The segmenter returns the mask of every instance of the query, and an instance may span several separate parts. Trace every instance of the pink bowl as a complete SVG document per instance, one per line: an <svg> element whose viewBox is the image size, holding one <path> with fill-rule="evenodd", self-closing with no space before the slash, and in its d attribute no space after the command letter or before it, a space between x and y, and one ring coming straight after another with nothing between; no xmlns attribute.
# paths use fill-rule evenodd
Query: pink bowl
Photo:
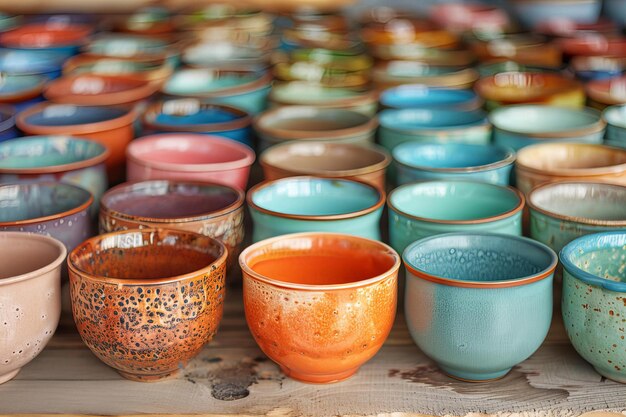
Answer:
<svg viewBox="0 0 626 417"><path fill-rule="evenodd" d="M166 133L147 136L134 140L127 148L127 181L139 181L155 179L216 182L245 190L250 172L250 168L255 159L255 151L240 143L219 137L201 134Z"/></svg>

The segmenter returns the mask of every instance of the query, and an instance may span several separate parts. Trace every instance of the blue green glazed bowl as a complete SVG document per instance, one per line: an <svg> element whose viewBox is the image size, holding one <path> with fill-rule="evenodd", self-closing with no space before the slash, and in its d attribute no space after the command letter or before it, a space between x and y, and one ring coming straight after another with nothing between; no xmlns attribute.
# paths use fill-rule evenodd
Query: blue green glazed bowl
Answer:
<svg viewBox="0 0 626 417"><path fill-rule="evenodd" d="M45 76L35 74L31 75L27 74L23 75L15 74L0 74L0 103L13 105L17 113L39 102L43 101L42 93L47 79Z"/></svg>
<svg viewBox="0 0 626 417"><path fill-rule="evenodd" d="M291 233L315 231L323 231L349 234L377 240L381 239L379 225L385 200L385 193L372 185L352 180L310 177L290 177L261 183L248 190L247 199L254 225L252 241L256 242L271 237Z"/></svg>
<svg viewBox="0 0 626 417"><path fill-rule="evenodd" d="M416 181L439 180L471 180L503 185L508 185L512 168L516 158L514 151L499 146L452 143L432 143L406 142L395 147L392 153L396 167L396 178L399 185Z"/></svg>
<svg viewBox="0 0 626 417"><path fill-rule="evenodd" d="M61 76L63 64L67 57L61 53L36 50L16 50L0 48L0 72L19 75L41 75L51 80Z"/></svg>
<svg viewBox="0 0 626 417"><path fill-rule="evenodd" d="M603 117L607 124L606 131L605 140L615 146L626 147L626 104L607 107L603 112Z"/></svg>
<svg viewBox="0 0 626 417"><path fill-rule="evenodd" d="M410 333L418 347L437 364L442 371L452 377L467 381L487 381L503 377L515 366L527 359L540 347L548 332L552 317L553 303L552 294L553 276L557 261L557 254L545 245L527 238L489 233L452 233L423 239L412 244L404 251L403 258L406 269L405 314Z"/></svg>
<svg viewBox="0 0 626 417"><path fill-rule="evenodd" d="M569 242L581 236L609 230L626 228L626 186L604 183L582 182L557 182L543 184L535 188L528 194L527 199L530 215L530 237L547 245L558 252Z"/></svg>
<svg viewBox="0 0 626 417"><path fill-rule="evenodd" d="M475 110L481 108L483 104L483 100L472 90L430 87L422 84L410 84L390 88L381 92L379 100L381 105L387 108L404 109L408 108L429 109L462 110Z"/></svg>
<svg viewBox="0 0 626 417"><path fill-rule="evenodd" d="M514 235L522 235L522 210L525 204L525 199L521 192L511 187L478 182L445 180L415 183L403 185L392 191L388 196L389 216L389 236L391 245L398 253L402 253L407 246L419 239L439 234L454 232L490 232Z"/></svg>
<svg viewBox="0 0 626 417"><path fill-rule="evenodd" d="M583 236L567 244L560 253L560 258L563 268L562 316L569 339L578 353L595 368L598 373L605 377L618 382L626 383L626 337L624 320L626 316L626 229Z"/></svg>
<svg viewBox="0 0 626 417"><path fill-rule="evenodd" d="M576 109L566 108L547 105L534 105L518 105L504 106L494 110L489 115L489 119L493 125L494 133L494 142L499 145L518 150L526 146L539 143L554 142L570 142L598 144L602 142L606 124L602 119L600 112L592 108Z"/></svg>
<svg viewBox="0 0 626 417"><path fill-rule="evenodd" d="M491 125L487 119L486 113L482 110L462 111L443 109L386 109L379 114L380 127L379 132L379 143L390 151L399 144L410 141L419 142L433 142L442 143L451 142L458 143L487 144L491 139Z"/></svg>

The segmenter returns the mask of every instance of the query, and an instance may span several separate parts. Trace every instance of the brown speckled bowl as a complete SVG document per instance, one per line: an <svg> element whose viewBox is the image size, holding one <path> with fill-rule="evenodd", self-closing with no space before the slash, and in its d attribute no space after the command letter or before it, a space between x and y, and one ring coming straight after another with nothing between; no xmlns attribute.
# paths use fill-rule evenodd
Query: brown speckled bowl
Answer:
<svg viewBox="0 0 626 417"><path fill-rule="evenodd" d="M97 357L129 379L139 381L155 381L172 376L208 342L215 334L222 316L227 252L223 244L216 240L196 233L159 229L136 229L100 235L81 243L68 257L72 308L77 328L84 342Z"/></svg>

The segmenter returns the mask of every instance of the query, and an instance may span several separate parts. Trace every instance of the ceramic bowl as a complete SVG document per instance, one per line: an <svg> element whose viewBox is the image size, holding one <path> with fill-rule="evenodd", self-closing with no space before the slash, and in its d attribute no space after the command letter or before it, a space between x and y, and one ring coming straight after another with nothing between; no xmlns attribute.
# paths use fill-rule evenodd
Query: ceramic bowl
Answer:
<svg viewBox="0 0 626 417"><path fill-rule="evenodd" d="M582 23L593 23L597 21L600 15L602 5L602 1L598 0L572 0L568 1L558 0L510 0L512 10L525 27L532 29L536 27L543 22L553 20L565 20Z"/></svg>
<svg viewBox="0 0 626 417"><path fill-rule="evenodd" d="M192 133L202 133L229 138L249 146L253 145L252 131L251 126L252 121L250 115L245 111L231 106L216 104L206 104L197 99L191 98L184 99L173 99L154 102L146 109L142 119L145 133L187 132Z"/></svg>
<svg viewBox="0 0 626 417"><path fill-rule="evenodd" d="M498 108L490 113L489 119L494 129L494 142L498 145L508 147L517 150L529 145L556 142L560 143L571 142L596 144L602 142L606 125L598 111L590 108L580 109L573 109L544 105L518 105Z"/></svg>
<svg viewBox="0 0 626 417"><path fill-rule="evenodd" d="M434 4L430 7L429 15L432 20L446 29L456 33L473 32L506 32L511 28L512 23L505 10L497 7L482 4L446 3Z"/></svg>
<svg viewBox="0 0 626 417"><path fill-rule="evenodd" d="M580 237L567 244L560 253L560 258L563 268L562 314L567 335L577 352L594 367L597 372L606 378L626 384L626 353L622 350L624 331L623 318L626 314L626 274L626 256L623 251L626 244L626 232L621 230L594 234Z"/></svg>
<svg viewBox="0 0 626 417"><path fill-rule="evenodd" d="M585 93L581 84L576 81L555 73L521 72L512 71L500 73L482 78L477 82L475 88L478 93L486 102L486 108L493 109L503 105L518 104L545 104L575 108L575 109L583 107L585 103Z"/></svg>
<svg viewBox="0 0 626 417"><path fill-rule="evenodd" d="M517 188L526 194L537 185L545 183L566 180L578 180L598 182L608 182L617 184L626 185L626 149L622 149L603 145L568 143L550 143L534 145L523 149L518 152L515 170Z"/></svg>
<svg viewBox="0 0 626 417"><path fill-rule="evenodd" d="M622 144L622 147L626 146L626 104L621 105L611 106L606 108L603 113L603 118L607 124L605 139L612 142Z"/></svg>
<svg viewBox="0 0 626 417"><path fill-rule="evenodd" d="M35 74L31 75L9 74L3 74L1 79L0 88L0 103L12 105L15 109L16 113L21 111L38 102L44 100L41 96L47 79L45 76Z"/></svg>
<svg viewBox="0 0 626 417"><path fill-rule="evenodd" d="M90 26L82 24L60 24L30 23L0 34L0 44L8 48L47 51L54 52L65 55L67 57L74 55L78 52L81 46L85 44L93 30Z"/></svg>
<svg viewBox="0 0 626 417"><path fill-rule="evenodd" d="M102 361L115 369L126 378L137 381L156 381L173 376L213 338L222 317L226 268L226 249L219 241L196 233L161 229L143 229L115 232L98 236L81 243L68 257L68 265L73 316L80 336L90 350Z"/></svg>
<svg viewBox="0 0 626 417"><path fill-rule="evenodd" d="M270 237L291 233L317 231L339 232L379 240L380 236L379 224L385 201L385 191L368 184L345 179L306 177L291 177L261 183L251 188L247 195L247 201L254 224L253 241L257 242Z"/></svg>
<svg viewBox="0 0 626 417"><path fill-rule="evenodd" d="M391 161L391 157L385 149L375 145L365 146L351 144L310 141L308 142L289 142L284 144L272 146L261 154L259 161L263 169L265 180L273 180L281 178L303 175L308 175L327 178L341 178L358 180L369 183L382 189L385 189L385 172Z"/></svg>
<svg viewBox="0 0 626 417"><path fill-rule="evenodd" d="M63 74L91 74L115 76L120 76L137 81L145 81L154 82L162 85L168 77L172 75L173 71L173 66L164 58L144 57L146 58L120 57L108 57L86 53L75 56L64 62L63 69Z"/></svg>
<svg viewBox="0 0 626 417"><path fill-rule="evenodd" d="M420 350L436 362L443 372L457 379L476 382L498 379L505 376L511 369L531 356L542 344L550 327L553 308L553 275L558 261L556 253L541 243L518 236L472 232L447 234L423 239L410 245L402 255L407 273L405 299L405 315L410 333Z"/></svg>
<svg viewBox="0 0 626 417"><path fill-rule="evenodd" d="M179 182L164 180L147 181L121 184L107 191L102 200L99 219L100 231L102 233L139 228L160 228L175 229L198 233L218 240L224 244L228 251L227 267L235 264L244 238L244 203L245 197L243 191L224 185L195 182Z"/></svg>
<svg viewBox="0 0 626 417"><path fill-rule="evenodd" d="M83 74L65 75L49 83L44 90L44 97L48 100L56 103L88 106L133 105L147 100L158 90L159 86L156 82L143 81L116 75Z"/></svg>
<svg viewBox="0 0 626 417"><path fill-rule="evenodd" d="M396 180L399 185L416 181L437 180L471 180L502 185L509 185L510 175L515 159L515 154L513 150L493 145L481 145L454 143L434 143L406 142L395 147L392 152L396 171Z"/></svg>
<svg viewBox="0 0 626 417"><path fill-rule="evenodd" d="M591 81L586 86L587 93L591 104L594 107L602 109L608 106L620 104L626 104L626 75L609 79Z"/></svg>
<svg viewBox="0 0 626 417"><path fill-rule="evenodd" d="M620 76L626 69L626 58L621 58L602 56L577 56L572 59L569 65L570 69L579 80L586 82L597 80L606 80Z"/></svg>
<svg viewBox="0 0 626 417"><path fill-rule="evenodd" d="M146 6L136 10L133 14L125 15L119 20L114 23L115 29L121 32L144 35L163 36L175 31L175 26L170 12L165 8L158 6Z"/></svg>
<svg viewBox="0 0 626 417"><path fill-rule="evenodd" d="M482 63L496 63L510 61L514 61L521 65L526 66L544 67L553 69L558 68L562 65L562 53L558 46L552 43L545 37L534 34L519 33L499 34L495 36L478 36L470 37L467 41L471 50Z"/></svg>
<svg viewBox="0 0 626 417"><path fill-rule="evenodd" d="M163 86L162 92L168 96L183 97L191 97L216 103L235 106L247 111L252 114L256 114L264 110L267 106L267 96L271 87L272 75L266 72L242 71L211 69L197 69L183 69L176 72Z"/></svg>
<svg viewBox="0 0 626 417"><path fill-rule="evenodd" d="M206 181L229 185L242 190L246 189L251 166L256 158L253 150L243 144L227 139L216 136L198 134L178 133L148 135L133 141L127 148L127 181L140 181L152 179L164 179L184 181Z"/></svg>
<svg viewBox="0 0 626 417"><path fill-rule="evenodd" d="M260 139L259 147L263 150L272 145L289 141L305 141L310 140L331 142L335 143L370 144L374 141L378 121L377 117L370 117L356 111L308 106L289 106L268 110L254 120L254 127Z"/></svg>
<svg viewBox="0 0 626 417"><path fill-rule="evenodd" d="M15 232L0 232L0 289L3 295L4 325L3 342L0 348L1 365L0 384L8 381L15 377L21 369L39 354L50 340L55 332L61 313L61 268L67 253L65 246L60 242L50 237L34 234Z"/></svg>
<svg viewBox="0 0 626 417"><path fill-rule="evenodd" d="M28 108L17 116L17 125L24 133L32 135L70 135L84 138L98 142L108 148L111 156L106 160L107 171L109 182L116 183L124 177L125 149L135 135L133 125L138 115L136 111L132 109L112 106L103 107L99 106L78 106L45 102Z"/></svg>
<svg viewBox="0 0 626 417"><path fill-rule="evenodd" d="M530 237L547 245L557 252L561 250L566 244L580 236L613 229L626 229L626 186L602 183L582 182L559 182L544 184L534 188L528 195L527 202L530 213Z"/></svg>
<svg viewBox="0 0 626 417"><path fill-rule="evenodd" d="M0 106L0 142L15 138L19 135L18 131L16 128L16 110L13 106L4 104Z"/></svg>
<svg viewBox="0 0 626 417"><path fill-rule="evenodd" d="M37 50L24 50L0 49L0 72L17 75L39 75L44 76L49 79L54 79L60 76L63 63L67 57L63 53L41 51Z"/></svg>
<svg viewBox="0 0 626 417"><path fill-rule="evenodd" d="M626 0L604 0L604 5L607 15L609 16L623 28L626 27Z"/></svg>
<svg viewBox="0 0 626 417"><path fill-rule="evenodd" d="M243 292L246 319L251 332L262 351L280 366L282 371L291 378L310 383L329 383L346 379L358 371L359 367L374 356L387 338L395 318L397 298L397 280L400 258L391 248L381 242L348 235L329 233L299 233L265 240L246 248L240 256L240 264L244 275Z"/></svg>
<svg viewBox="0 0 626 417"><path fill-rule="evenodd" d="M406 184L394 189L388 196L389 218L389 235L391 246L401 254L412 243L420 239L438 234L453 232L490 232L514 235L522 235L522 210L525 204L525 200L522 194L514 188L480 182L447 180Z"/></svg>
<svg viewBox="0 0 626 417"><path fill-rule="evenodd" d="M463 111L476 110L482 107L483 101L475 92L468 90L441 88L430 88L424 85L416 84L410 85L403 85L385 90L380 95L380 103L383 107L399 109L413 108L424 109L461 110Z"/></svg>
<svg viewBox="0 0 626 417"><path fill-rule="evenodd" d="M435 66L415 61L395 60L391 61L378 63L372 70L372 80L377 88L383 89L406 84L422 84L431 87L441 87L448 88L467 89L472 87L474 83L479 77L477 71L469 67L458 68L460 67Z"/></svg>
<svg viewBox="0 0 626 417"><path fill-rule="evenodd" d="M609 34L592 33L582 33L577 36L566 37L558 40L557 45L563 52L566 57L587 56L598 56L621 57L626 57L626 38Z"/></svg>
<svg viewBox="0 0 626 417"><path fill-rule="evenodd" d="M109 186L106 175L105 162L109 155L108 149L100 143L67 136L35 136L33 137L24 137L0 143L0 180L1 184L24 182L47 182L54 181L72 184L85 189L93 195L94 201L92 211L95 215L101 196Z"/></svg>
<svg viewBox="0 0 626 417"><path fill-rule="evenodd" d="M293 81L280 84L275 84L269 94L268 99L271 107L276 107L293 105L308 106L356 111L371 117L374 116L377 110L377 94L372 91L363 91L349 88L327 87L314 83L299 81Z"/></svg>
<svg viewBox="0 0 626 417"><path fill-rule="evenodd" d="M0 212L0 231L13 231L28 232L51 236L63 243L69 251L92 235L91 218L88 213L93 202L93 197L88 191L73 185L61 183L47 182L49 183L27 183L4 185L0 185L0 204L3 208Z"/></svg>
<svg viewBox="0 0 626 417"><path fill-rule="evenodd" d="M391 152L398 145L405 142L425 142L448 143L446 142L477 144L488 144L491 139L491 125L487 119L486 113L481 110L467 111L460 111L444 109L386 109L379 114L380 126L378 135L380 144Z"/></svg>

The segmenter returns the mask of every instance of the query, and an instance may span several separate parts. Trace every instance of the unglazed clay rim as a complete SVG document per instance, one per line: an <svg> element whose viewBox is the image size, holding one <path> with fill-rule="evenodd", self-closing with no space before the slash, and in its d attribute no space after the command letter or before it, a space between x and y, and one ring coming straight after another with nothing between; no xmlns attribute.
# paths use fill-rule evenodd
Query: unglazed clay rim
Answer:
<svg viewBox="0 0 626 417"><path fill-rule="evenodd" d="M397 273L402 263L401 257L389 246L382 242L357 236L338 233L326 232L303 232L277 236L260 241L249 246L242 251L239 257L239 264L244 274L244 281L248 277L276 287L306 291L330 291L337 290L354 289L371 285L383 280ZM298 284L275 280L260 274L253 270L248 264L248 258L249 253L261 247L269 245L281 240L295 239L303 237L316 238L322 238L326 237L343 238L349 240L365 242L378 247L380 251L390 255L395 259L394 265L380 275L366 279L343 284L329 284L325 285L305 284Z"/></svg>
<svg viewBox="0 0 626 417"><path fill-rule="evenodd" d="M547 176L575 177L613 174L622 172L626 172L626 161L620 164L599 167L585 168L568 168L546 169L537 168L524 163L522 158L525 153L532 152L533 149L540 147L559 147L566 146L570 147L601 148L624 154L626 157L626 149L602 144L579 143L570 142L561 144L555 143L548 143L529 145L518 151L518 157L516 161L516 170L525 171L542 175Z"/></svg>
<svg viewBox="0 0 626 417"><path fill-rule="evenodd" d="M583 86L578 81L567 78L557 73L549 73L551 72L539 73L521 70L517 71L507 71L483 77L476 82L474 87L476 92L487 101L502 102L512 102L508 98L504 100L498 94L496 90L502 87L494 86L494 78L503 74L520 73L532 76L535 75L540 75L541 77L552 78L561 82L561 85L548 89L544 89L531 96L525 97L522 101L516 103L522 105L527 104L528 101L539 100L577 90L584 91Z"/></svg>
<svg viewBox="0 0 626 417"><path fill-rule="evenodd" d="M622 189L626 196L626 186L605 182L577 181L560 181L556 182L550 182L537 185L529 192L527 199L528 207L533 211L538 212L548 217L570 222L575 223L596 226L600 226L626 228L626 219L622 220L607 220L595 219L584 217L580 217L565 215L552 211L540 207L533 202L533 198L534 194L546 188L555 187L562 185L595 185L610 188Z"/></svg>
<svg viewBox="0 0 626 417"><path fill-rule="evenodd" d="M434 128L430 127L405 129L396 127L381 123L379 128L389 131L404 134L413 134L419 136L439 136L442 134L463 134L468 132L481 131L491 131L492 125L486 113L485 117L479 120L465 124L445 126ZM421 110L419 109L404 108L406 109L390 109L386 111L402 111ZM444 109L438 109L443 111Z"/></svg>
<svg viewBox="0 0 626 417"><path fill-rule="evenodd" d="M10 144L16 141L20 141L14 143L24 143L42 138L59 139L64 139L68 141L89 143L101 147L101 153L93 157L70 163L58 165L24 168L3 168L0 161L0 174L43 174L52 173L73 171L94 166L105 162L110 155L108 147L101 143L91 140L71 136L61 135L49 135L47 136L29 136L12 139L0 143L0 149L6 144Z"/></svg>
<svg viewBox="0 0 626 417"><path fill-rule="evenodd" d="M493 233L475 232L473 233L448 233L426 237L410 244L403 253L402 258L406 269L416 278L432 282L437 284L455 287L481 289L489 289L521 286L533 283L547 278L554 273L559 260L557 254L550 248L547 245L526 237ZM538 273L520 278L497 281L474 281L449 278L434 275L416 268L405 258L409 250L428 241L453 236L473 236L496 237L523 242L529 245L534 245L550 255L551 261L550 265Z"/></svg>
<svg viewBox="0 0 626 417"><path fill-rule="evenodd" d="M166 88L167 82L162 86L160 91L166 96L181 97L204 98L226 97L243 94L258 90L270 85L273 79L272 75L269 71L262 72L259 78L237 86L209 92L187 93L174 92ZM242 70L244 71L211 69L203 68L205 70L216 72L228 72L243 73L258 74L260 71ZM175 73L169 78L172 79ZM198 69L190 69L194 71Z"/></svg>
<svg viewBox="0 0 626 417"><path fill-rule="evenodd" d="M457 180L432 180L434 181L414 182L405 184L398 187L389 194L387 201L388 207L399 215L410 219L428 223L461 225L487 223L505 219L513 216L522 211L525 205L526 200L523 193L516 188L510 186L506 186L479 182L475 181ZM405 212L396 207L392 202L392 196L398 191L404 188L408 188L418 185L425 185L431 183L441 183L445 184L452 183L464 183L485 185L504 190L508 190L518 197L519 202L513 209L494 216L468 220L443 220L417 216Z"/></svg>
<svg viewBox="0 0 626 417"><path fill-rule="evenodd" d="M327 89L333 87L326 87L305 81L296 80L286 82L281 85L275 85L270 91L267 99L271 102L283 106L290 106L294 105L299 106L310 106L324 108L332 108L374 104L378 101L378 93L374 90L359 91L355 88L343 87L341 88L355 94L350 96L332 100L322 100L312 103L302 103L296 100L282 100L277 97L276 90L283 88L291 87L299 85L306 85L309 87L312 85L320 89Z"/></svg>
<svg viewBox="0 0 626 417"><path fill-rule="evenodd" d="M224 244L216 239L197 233L172 229L150 228L145 228L141 229L131 229L112 232L94 236L84 241L71 251L67 258L67 262L68 268L82 279L86 279L104 284L130 286L152 286L179 282L194 279L203 274L210 275L214 271L213 267L222 264L226 262L228 252ZM96 276L84 271L74 264L72 260L73 255L81 248L88 244L95 243L105 238L117 235L131 234L133 233L150 234L159 233L185 235L194 235L198 238L204 239L209 241L220 249L221 253L215 260L208 265L198 270L172 277L149 279L137 279Z"/></svg>
<svg viewBox="0 0 626 417"><path fill-rule="evenodd" d="M274 217L308 221L328 221L352 219L372 213L383 207L386 200L386 195L385 191L369 183L354 179L307 176L294 176L264 181L250 188L247 193L246 198L249 209ZM260 207L253 201L253 196L258 191L279 182L296 181L301 180L318 180L334 182L351 182L370 189L376 192L379 197L375 204L362 210L346 213L327 215L308 215L290 214L274 211Z"/></svg>
<svg viewBox="0 0 626 417"><path fill-rule="evenodd" d="M495 122L495 116L494 114L523 107L539 107L537 108L547 107L547 105L531 104L517 104L515 105L509 105L501 107L490 112L487 117L495 129L518 136L522 136L530 138L543 139L548 139L569 138L575 135L587 135L600 132L605 129L606 123L603 119L599 111L589 107L585 107L581 109L573 109L554 106L558 109L575 112L583 112L593 116L598 119L586 127L548 132L523 132L511 130L498 126Z"/></svg>
<svg viewBox="0 0 626 417"><path fill-rule="evenodd" d="M367 174L383 170L391 164L392 158L388 151L384 148L376 145L359 145L343 143L331 143L323 141L311 141L305 143L314 146L321 146L333 148L350 148L364 150L375 153L384 159L376 163L362 167L349 170L300 170L296 167L290 167L288 168L274 164L268 160L270 154L283 148L288 148L292 146L302 146L302 143L294 142L287 142L274 145L262 152L259 158L259 164L264 168L276 169L285 172L299 174L296 176L314 176L326 178L343 177L349 177Z"/></svg>
<svg viewBox="0 0 626 417"><path fill-rule="evenodd" d="M67 255L67 249L63 243L53 237L36 233L27 232L3 231L0 235L12 237L16 237L36 240L45 241L57 247L60 251L60 255L52 262L36 270L7 278L0 279L0 288L3 286L36 278L57 268L63 263Z"/></svg>
<svg viewBox="0 0 626 417"><path fill-rule="evenodd" d="M118 219L128 220L140 223L184 223L208 220L214 219L229 214L242 208L245 200L245 194L242 190L223 184L210 182L161 180L155 179L156 180L133 181L123 183L115 186L107 190L102 197L100 201L100 213ZM188 216L161 218L149 217L132 215L110 208L107 204L107 198L118 192L121 194L129 194L129 188L136 185L150 184L159 183L169 186L188 185L205 188L210 187L217 187L229 190L236 195L236 200L232 203L220 209L204 214L193 216Z"/></svg>
<svg viewBox="0 0 626 417"><path fill-rule="evenodd" d="M227 105L215 103L206 103L198 102L200 107L199 111L203 111L207 108L213 108L224 109L235 115L239 118L229 122L210 123L198 124L172 125L164 123L160 123L156 121L156 117L162 113L162 108L165 101L186 100L182 99L162 100L151 103L144 113L142 119L144 125L148 128L171 132L181 132L181 128L188 132L207 132L211 133L243 129L251 125L252 119L249 113L239 108ZM192 97L191 100L197 100Z"/></svg>
<svg viewBox="0 0 626 417"><path fill-rule="evenodd" d="M574 264L570 258L575 255L575 251L585 248L596 249L606 249L612 246L597 247L597 239L617 235L617 236L624 235L626 231L622 230L620 231L612 231L593 234L581 236L575 239L563 247L559 254L559 258L564 268L569 271L574 278L588 284L608 290L622 293L626 293L626 282L620 282L608 280L583 270Z"/></svg>
<svg viewBox="0 0 626 417"><path fill-rule="evenodd" d="M431 167L424 165L415 165L403 162L397 159L395 155L394 155L393 159L396 164L412 169L423 171L442 173L459 173L457 174L480 172L493 170L514 164L517 155L513 149L496 145L488 145L490 146L505 151L505 157L495 162L483 165L477 165L455 168L443 168ZM396 149L403 144L399 144L391 153L394 154ZM480 147L484 145L476 145Z"/></svg>
<svg viewBox="0 0 626 417"><path fill-rule="evenodd" d="M0 94L4 103L10 104L13 103L17 103L31 99L37 97L42 92L47 81L46 77L38 74L23 74L23 76L28 76L41 78L37 84L32 87L25 90L19 91L13 93L7 94Z"/></svg>
<svg viewBox="0 0 626 417"><path fill-rule="evenodd" d="M0 222L0 227L15 226L20 226L50 221L66 217L88 210L94 200L92 193L85 189L71 184L56 182L42 182L34 183L29 183L7 184L0 185L0 189L7 187L27 187L31 186L48 187L64 187L73 188L86 194L88 197L86 201L77 206L65 211L45 216L38 217L14 221L8 221Z"/></svg>

